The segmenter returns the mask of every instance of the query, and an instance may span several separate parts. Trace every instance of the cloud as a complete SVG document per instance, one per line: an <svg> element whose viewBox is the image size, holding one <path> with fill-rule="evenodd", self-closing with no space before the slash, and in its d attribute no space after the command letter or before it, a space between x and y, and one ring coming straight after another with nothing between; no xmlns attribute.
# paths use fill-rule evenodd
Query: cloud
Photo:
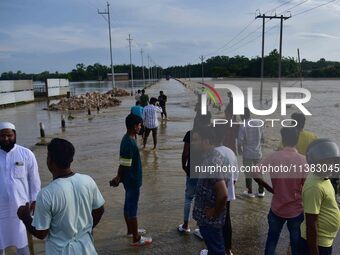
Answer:
<svg viewBox="0 0 340 255"><path fill-rule="evenodd" d="M325 39L323 38L330 39L339 39L339 37L328 34L322 33L310 33L304 32L306 33L301 33L297 34L298 37L310 39L308 38L318 38Z"/></svg>

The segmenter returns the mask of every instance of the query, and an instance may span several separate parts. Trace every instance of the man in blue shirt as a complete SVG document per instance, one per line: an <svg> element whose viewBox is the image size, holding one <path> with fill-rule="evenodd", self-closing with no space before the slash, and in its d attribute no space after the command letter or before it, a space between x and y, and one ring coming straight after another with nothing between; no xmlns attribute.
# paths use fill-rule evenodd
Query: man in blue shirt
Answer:
<svg viewBox="0 0 340 255"><path fill-rule="evenodd" d="M152 238L142 236L140 235L146 232L144 229L138 229L137 212L140 190L142 183L142 166L139 151L135 139L136 135L140 132L142 122L141 118L133 114L129 114L125 120L127 131L122 140L120 146L120 152L119 167L117 176L110 181L110 186L118 186L121 181L124 185L125 193L124 216L127 227L127 235L133 238L132 246L141 246L153 243L152 242Z"/></svg>

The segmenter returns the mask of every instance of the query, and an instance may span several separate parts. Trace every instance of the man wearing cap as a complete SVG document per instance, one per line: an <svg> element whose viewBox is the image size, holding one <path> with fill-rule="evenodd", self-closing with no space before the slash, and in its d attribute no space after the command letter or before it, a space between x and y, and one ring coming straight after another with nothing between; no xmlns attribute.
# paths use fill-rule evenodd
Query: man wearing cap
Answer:
<svg viewBox="0 0 340 255"><path fill-rule="evenodd" d="M318 139L311 143L308 147L306 156L308 164L310 165L309 169L310 173L304 184L302 192L302 196L305 218L301 226L300 255L331 255L334 240L340 227L340 213L339 208L336 202L334 189L329 179L332 171L339 171L340 153L339 147L332 141L328 139Z"/></svg>
<svg viewBox="0 0 340 255"><path fill-rule="evenodd" d="M27 235L25 225L17 218L17 210L19 206L28 202L31 210L33 212L37 195L40 190L40 179L38 171L38 167L36 159L33 153L28 149L16 144L16 134L15 127L12 123L6 122L0 122L0 255L4 254L6 248L10 246L15 246L19 255L28 255L29 253Z"/></svg>

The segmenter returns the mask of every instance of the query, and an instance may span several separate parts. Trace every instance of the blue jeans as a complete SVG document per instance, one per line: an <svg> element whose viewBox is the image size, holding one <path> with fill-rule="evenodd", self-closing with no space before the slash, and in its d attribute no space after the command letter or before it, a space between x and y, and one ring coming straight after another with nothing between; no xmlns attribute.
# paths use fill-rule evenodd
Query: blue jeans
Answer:
<svg viewBox="0 0 340 255"><path fill-rule="evenodd" d="M192 201L195 195L197 183L198 179L192 179L189 177L187 177L186 180L185 198L184 207L184 221L188 223L189 219L191 208Z"/></svg>
<svg viewBox="0 0 340 255"><path fill-rule="evenodd" d="M301 237L300 239L299 246L299 255L310 255L308 244L306 240ZM331 255L332 253L332 246L330 247L324 247L318 246L319 254L320 255Z"/></svg>
<svg viewBox="0 0 340 255"><path fill-rule="evenodd" d="M138 201L139 201L140 189L138 188L127 188L129 189L125 189L125 197L124 210L124 214L126 214L129 220L137 217Z"/></svg>
<svg viewBox="0 0 340 255"><path fill-rule="evenodd" d="M212 227L208 226L199 226L200 232L204 240L208 250L208 254L211 255L225 255L225 250L223 234L223 230L222 226L219 228Z"/></svg>
<svg viewBox="0 0 340 255"><path fill-rule="evenodd" d="M303 212L298 216L294 218L282 218L276 215L270 209L268 216L268 222L269 228L268 233L265 250L265 255L274 255L275 251L280 235L283 226L287 221L287 227L289 231L290 235L290 242L292 255L298 255L298 249L300 237L300 226L303 221L304 217Z"/></svg>

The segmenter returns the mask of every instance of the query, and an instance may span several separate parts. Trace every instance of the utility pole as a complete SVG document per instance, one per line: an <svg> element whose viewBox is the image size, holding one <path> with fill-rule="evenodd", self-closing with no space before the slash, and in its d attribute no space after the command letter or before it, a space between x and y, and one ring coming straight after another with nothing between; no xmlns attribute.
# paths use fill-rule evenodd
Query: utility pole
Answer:
<svg viewBox="0 0 340 255"><path fill-rule="evenodd" d="M129 45L130 61L131 77L131 96L133 95L134 89L133 71L132 62L131 46L131 41L133 40L130 35L129 33L129 38L127 40L129 41Z"/></svg>
<svg viewBox="0 0 340 255"><path fill-rule="evenodd" d="M264 51L265 33L265 18L266 18L265 14L261 15L263 16L259 15L255 18L262 18L263 22L262 33L262 50L261 67L261 78L260 95L260 102L262 105L263 99L263 87L264 69Z"/></svg>
<svg viewBox="0 0 340 255"><path fill-rule="evenodd" d="M204 55L200 56L201 64L201 71L202 79L202 83L204 83L204 67L203 66L204 56L202 56Z"/></svg>
<svg viewBox="0 0 340 255"><path fill-rule="evenodd" d="M300 52L298 47L297 51L298 55L299 69L300 82L300 86L302 89L302 67L300 57ZM303 96L301 93L301 98Z"/></svg>
<svg viewBox="0 0 340 255"><path fill-rule="evenodd" d="M143 55L143 49L141 49L141 55L142 69L143 84L143 85L145 89L145 75L144 70Z"/></svg>
<svg viewBox="0 0 340 255"><path fill-rule="evenodd" d="M268 16L264 14L263 15L259 15L255 17L258 18L262 18L263 20L263 32L262 39L263 37L262 46L262 59L264 59L264 29L265 19L280 19L280 39L279 58L279 67L278 74L279 82L278 95L278 99L280 102L281 98L281 83L282 61L282 43L283 25L283 21L288 19L291 18L291 14L290 16L284 16L282 15L278 16L276 15L272 16ZM261 91L260 100L262 104L262 86L263 82L261 80ZM261 63L261 78L262 76L262 61Z"/></svg>
<svg viewBox="0 0 340 255"><path fill-rule="evenodd" d="M188 69L189 74L189 81L191 81L191 65L189 62L188 65L189 69L188 67L189 71Z"/></svg>
<svg viewBox="0 0 340 255"><path fill-rule="evenodd" d="M151 74L151 81L153 84L153 66L152 65L151 68L150 67ZM154 65L153 64L152 61L153 62L151 58L151 64Z"/></svg>
<svg viewBox="0 0 340 255"><path fill-rule="evenodd" d="M109 6L110 6L108 2L107 3L107 11L103 12L100 12L99 9L97 10L98 14L105 15L105 13L108 17L109 34L109 38L110 52L111 67L112 79L112 86L114 89L116 88L115 81L114 69L112 57L112 48L111 37L111 33L110 16L110 10Z"/></svg>
<svg viewBox="0 0 340 255"><path fill-rule="evenodd" d="M147 55L148 61L148 76L149 84L151 83L150 76L151 78L150 69L150 57L151 56Z"/></svg>

